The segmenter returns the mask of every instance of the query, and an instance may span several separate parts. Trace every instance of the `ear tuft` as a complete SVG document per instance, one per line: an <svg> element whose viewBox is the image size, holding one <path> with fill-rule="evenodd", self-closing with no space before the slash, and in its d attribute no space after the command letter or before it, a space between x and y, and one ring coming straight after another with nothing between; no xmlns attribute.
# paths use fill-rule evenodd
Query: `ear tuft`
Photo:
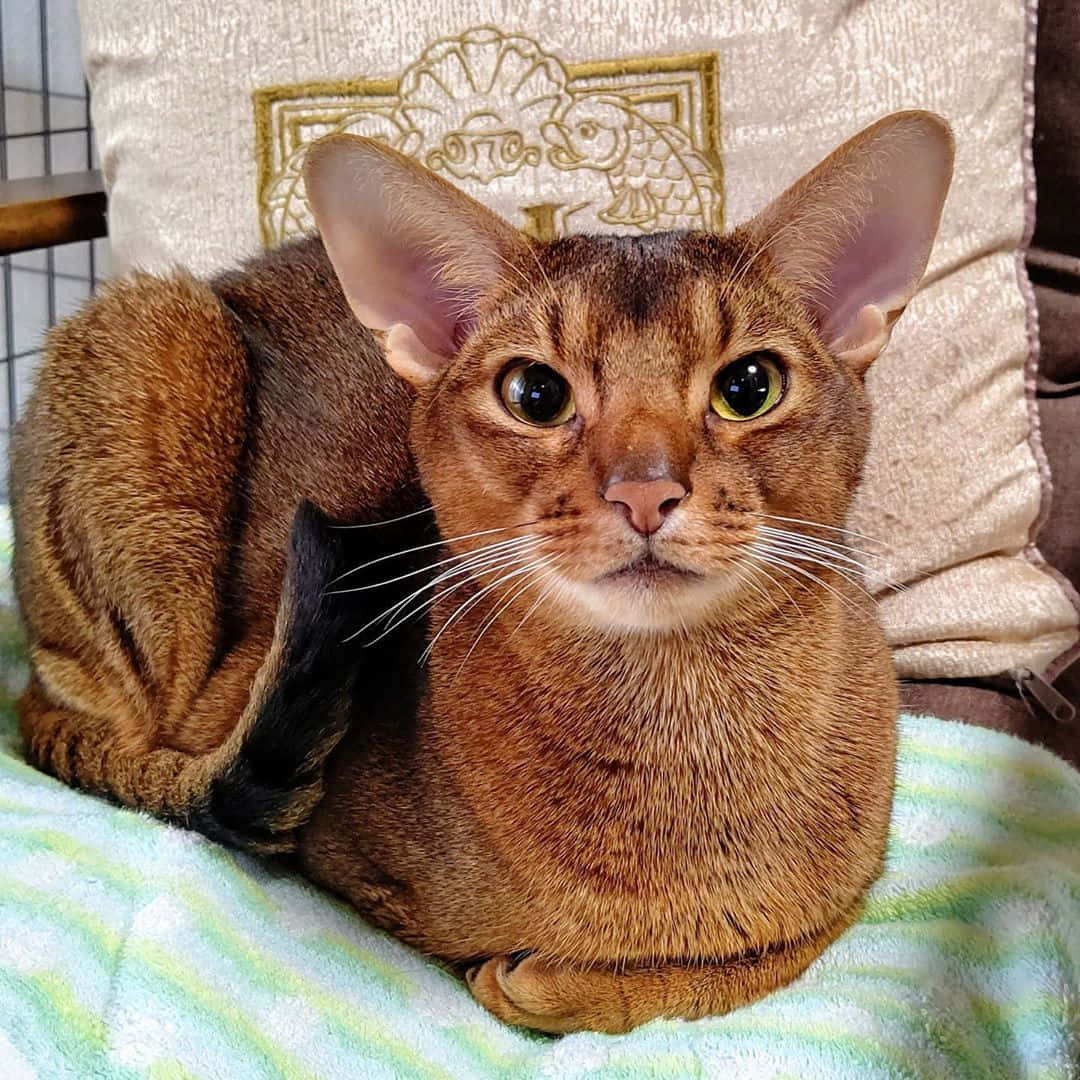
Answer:
<svg viewBox="0 0 1080 1080"><path fill-rule="evenodd" d="M815 320L824 343L861 374L886 344L892 327L917 288L928 261L952 174L955 144L945 120L929 112L911 111L888 115L849 140L746 225L752 242L764 248L779 271L802 292L807 309Z"/></svg>
<svg viewBox="0 0 1080 1080"><path fill-rule="evenodd" d="M346 297L358 319L372 330L393 330L402 376L411 380L438 373L455 354L474 323L479 303L510 269L520 266L529 255L526 239L495 214L422 166L377 140L342 134L322 139L309 149L303 175L315 220Z"/></svg>

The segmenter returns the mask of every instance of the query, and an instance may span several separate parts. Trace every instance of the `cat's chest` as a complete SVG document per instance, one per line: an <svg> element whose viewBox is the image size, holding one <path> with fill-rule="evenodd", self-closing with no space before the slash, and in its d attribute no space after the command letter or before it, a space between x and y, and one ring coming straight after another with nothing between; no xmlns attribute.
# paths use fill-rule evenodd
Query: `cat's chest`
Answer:
<svg viewBox="0 0 1080 1080"><path fill-rule="evenodd" d="M806 781L784 780L787 765L740 747L709 747L702 733L721 726L706 702L694 717L700 731L655 737L647 751L628 738L566 746L538 716L536 725L500 731L490 715L491 737L474 757L459 738L452 745L435 738L424 768L439 772L441 789L454 792L459 816L473 824L475 866L486 879L480 891L493 898L497 919L539 948L597 949L606 956L687 953L707 942L719 952L742 947L729 919L742 925L764 906L760 887L806 876L787 852L806 853L805 841L786 846L783 838L806 829L797 794Z"/></svg>
<svg viewBox="0 0 1080 1080"><path fill-rule="evenodd" d="M687 865L707 869L725 860L735 847L750 845L776 802L794 799L807 783L793 752L796 718L779 706L756 721L738 714L736 703L701 680L686 679L680 687L658 689L643 680L634 688L611 695L578 692L498 695L492 690L473 702L437 693L431 703L430 754L452 778L470 815L482 822L501 858L512 865L571 868L582 880L668 880L675 866L685 876Z"/></svg>
<svg viewBox="0 0 1080 1080"><path fill-rule="evenodd" d="M846 889L842 868L855 864L864 841L850 827L844 799L832 797L821 759L798 735L816 722L805 708L784 707L740 721L695 686L690 710L669 695L667 713L656 713L645 689L622 696L628 711L605 718L603 699L571 694L553 702L505 689L520 684L504 678L499 688L466 684L423 695L407 736L400 717L379 738L348 739L313 834L308 869L382 921L368 893L382 881L400 882L394 905L405 905L416 922L396 931L441 955L463 957L533 947L620 957L690 954L705 947L718 955L745 948L744 931L758 939L784 931L790 911L777 897L801 897L807 881L818 881L822 896ZM884 778L890 762L885 744L836 765L838 777L865 765ZM884 817L863 813L861 827L880 831Z"/></svg>

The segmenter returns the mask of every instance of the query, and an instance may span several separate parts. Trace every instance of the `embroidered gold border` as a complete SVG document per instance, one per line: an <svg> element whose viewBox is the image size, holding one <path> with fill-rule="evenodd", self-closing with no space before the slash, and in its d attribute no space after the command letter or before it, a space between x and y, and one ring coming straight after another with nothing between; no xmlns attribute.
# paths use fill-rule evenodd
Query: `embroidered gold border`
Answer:
<svg viewBox="0 0 1080 1080"><path fill-rule="evenodd" d="M616 78L639 75L660 75L695 71L701 79L704 146L699 149L712 166L717 180L720 203L718 227L722 228L723 212L724 173L721 145L718 57L715 53L698 52L679 55L562 63L570 80ZM377 79L369 78L335 81L321 80L278 85L256 89L252 94L255 129L255 152L257 160L257 204L261 209L264 196L272 183L273 139L272 106L278 101L309 97L353 99L360 97L397 97L400 89L400 77ZM264 246L271 246L277 239L268 228L260 212L260 232ZM650 95L642 95L642 101L650 100Z"/></svg>
<svg viewBox="0 0 1080 1080"><path fill-rule="evenodd" d="M308 96L351 98L381 96L394 97L398 94L400 79L363 79L339 81L313 81L288 85L284 84L256 89L252 94L255 128L255 151L257 163L257 203L261 208L263 196L272 182L272 146L274 134L272 128L272 107L274 102ZM260 218L260 232L264 246L271 246L276 240Z"/></svg>

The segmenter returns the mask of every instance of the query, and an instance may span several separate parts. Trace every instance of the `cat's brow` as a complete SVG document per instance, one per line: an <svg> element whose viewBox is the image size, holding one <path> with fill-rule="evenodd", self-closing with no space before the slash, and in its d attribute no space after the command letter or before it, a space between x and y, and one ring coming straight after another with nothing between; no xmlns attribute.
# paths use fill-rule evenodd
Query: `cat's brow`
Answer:
<svg viewBox="0 0 1080 1080"><path fill-rule="evenodd" d="M554 298L548 310L548 328L553 351L558 358L563 356L562 337L563 322L562 309L557 298Z"/></svg>

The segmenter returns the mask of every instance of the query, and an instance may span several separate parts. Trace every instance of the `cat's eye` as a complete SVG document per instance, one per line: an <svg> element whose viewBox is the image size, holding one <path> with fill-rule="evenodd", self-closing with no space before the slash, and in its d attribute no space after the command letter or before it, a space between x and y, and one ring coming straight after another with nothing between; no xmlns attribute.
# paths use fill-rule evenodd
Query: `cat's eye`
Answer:
<svg viewBox="0 0 1080 1080"><path fill-rule="evenodd" d="M513 364L506 372L501 380L500 391L503 402L512 415L526 423L537 426L552 427L566 423L576 414L572 391L566 380L549 366L537 362L521 361Z"/></svg>
<svg viewBox="0 0 1080 1080"><path fill-rule="evenodd" d="M710 397L711 408L720 418L736 421L752 420L766 413L778 403L784 391L784 378L778 362L768 353L756 352L747 355L726 366L713 379Z"/></svg>

